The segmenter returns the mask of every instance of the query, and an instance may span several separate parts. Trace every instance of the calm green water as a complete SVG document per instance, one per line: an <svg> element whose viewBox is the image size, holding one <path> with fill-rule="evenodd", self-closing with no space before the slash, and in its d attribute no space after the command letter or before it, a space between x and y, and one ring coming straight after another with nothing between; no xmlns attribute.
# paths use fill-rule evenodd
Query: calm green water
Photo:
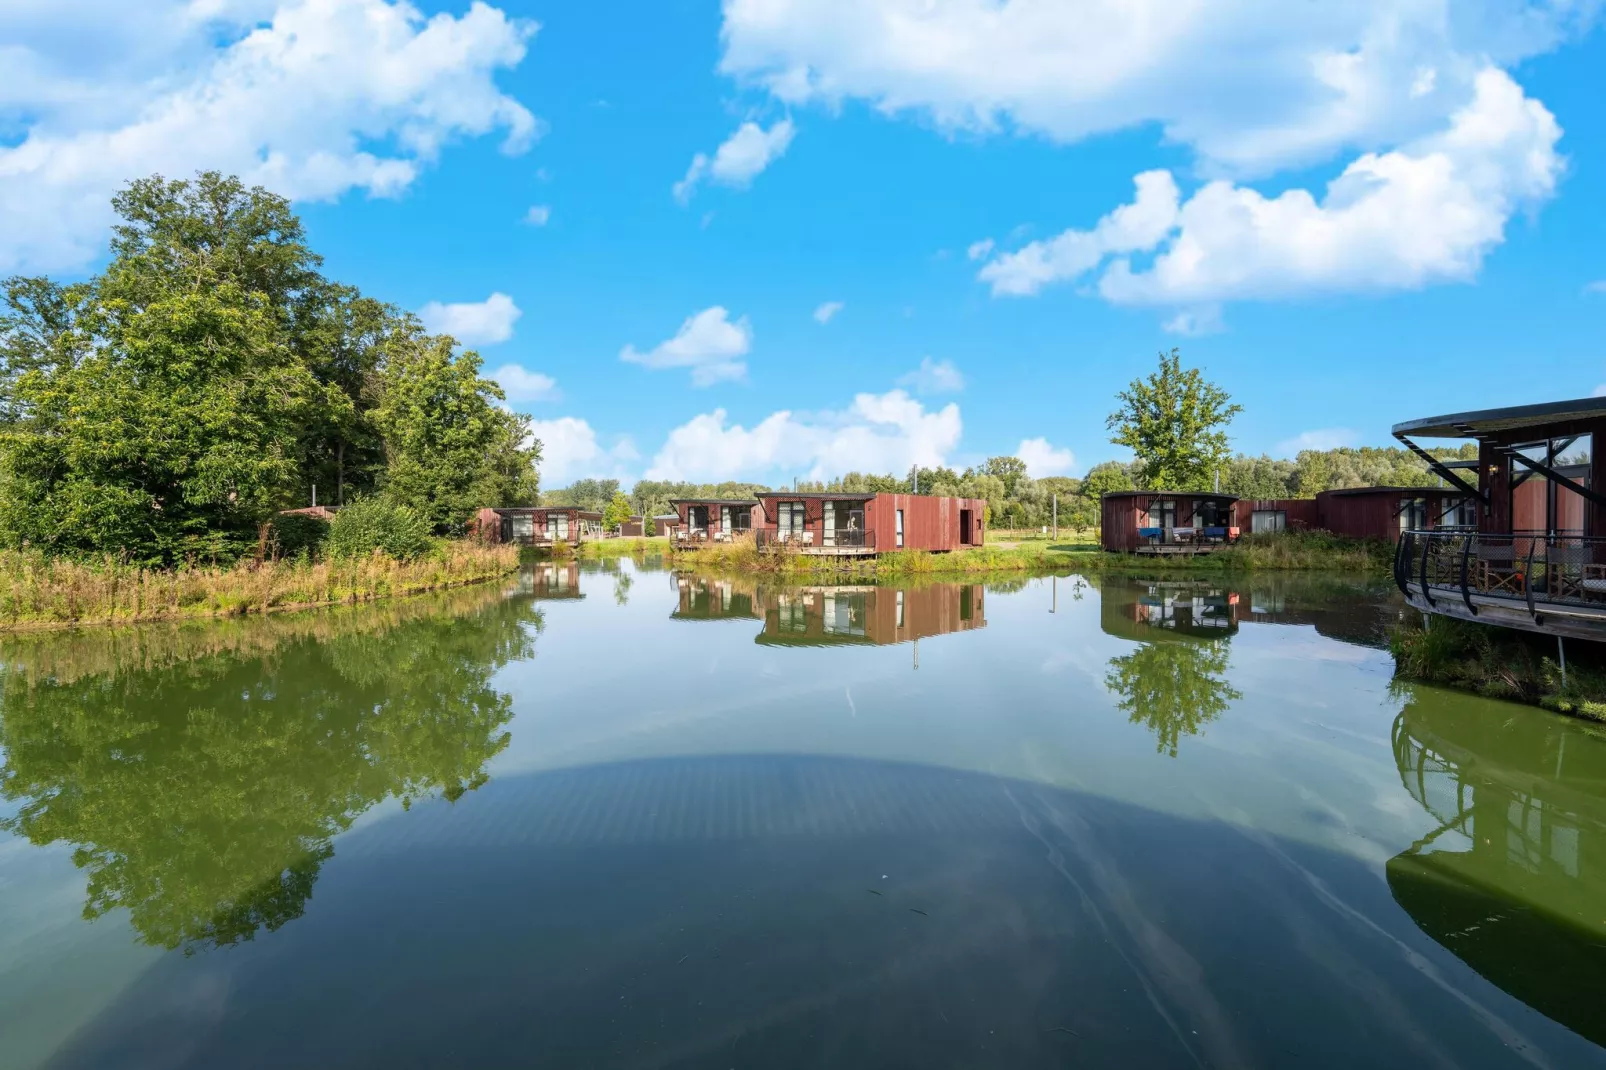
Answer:
<svg viewBox="0 0 1606 1070"><path fill-rule="evenodd" d="M1381 637L1400 607L1388 590L1341 580L1251 580L1235 586L1057 578L989 584L787 589L680 577L630 564L541 569L508 586L354 611L221 624L4 639L0 653L0 1065L8 1067L775 1067L1606 1066L1606 739L1599 730L1532 710L1419 687L1395 687Z"/></svg>

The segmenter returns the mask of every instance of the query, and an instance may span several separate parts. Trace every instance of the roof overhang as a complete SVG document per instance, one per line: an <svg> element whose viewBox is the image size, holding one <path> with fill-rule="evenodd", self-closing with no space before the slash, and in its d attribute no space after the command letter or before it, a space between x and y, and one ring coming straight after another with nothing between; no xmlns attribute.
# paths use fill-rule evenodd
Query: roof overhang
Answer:
<svg viewBox="0 0 1606 1070"><path fill-rule="evenodd" d="M1404 435L1420 437L1451 438L1475 438L1528 428L1541 428L1547 425L1587 419L1606 419L1606 396L1458 413L1403 422L1394 426L1392 432L1396 437Z"/></svg>

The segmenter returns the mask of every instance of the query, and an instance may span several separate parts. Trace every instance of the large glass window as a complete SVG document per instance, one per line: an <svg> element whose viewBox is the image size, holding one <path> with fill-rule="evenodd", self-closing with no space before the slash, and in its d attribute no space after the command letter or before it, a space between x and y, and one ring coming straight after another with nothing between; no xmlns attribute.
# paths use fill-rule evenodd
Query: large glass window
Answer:
<svg viewBox="0 0 1606 1070"><path fill-rule="evenodd" d="M1286 512L1279 510L1254 510L1251 514L1251 532L1257 534L1261 533L1280 532L1286 530Z"/></svg>
<svg viewBox="0 0 1606 1070"><path fill-rule="evenodd" d="M1545 467L1570 482L1588 488L1592 486L1592 435L1584 434L1554 438L1522 445L1513 451L1517 456L1510 461L1510 514L1512 531L1541 531L1556 534L1584 534L1587 526L1586 499L1566 484L1516 459L1521 457Z"/></svg>
<svg viewBox="0 0 1606 1070"><path fill-rule="evenodd" d="M800 536L805 529L805 502L782 502L778 504L777 521L777 531L786 537Z"/></svg>
<svg viewBox="0 0 1606 1070"><path fill-rule="evenodd" d="M1148 514L1149 520L1148 526L1154 528L1160 528L1168 531L1176 526L1177 520L1177 502L1169 499L1157 499L1150 503Z"/></svg>
<svg viewBox="0 0 1606 1070"><path fill-rule="evenodd" d="M904 524L905 514L904 510L898 509L896 513L895 543L897 548L904 547L905 537L904 539L905 528Z"/></svg>

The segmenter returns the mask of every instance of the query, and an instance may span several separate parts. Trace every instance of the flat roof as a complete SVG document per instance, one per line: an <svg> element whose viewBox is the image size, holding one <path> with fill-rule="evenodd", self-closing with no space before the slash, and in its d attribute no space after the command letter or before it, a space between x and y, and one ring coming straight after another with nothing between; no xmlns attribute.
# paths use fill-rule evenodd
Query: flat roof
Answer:
<svg viewBox="0 0 1606 1070"><path fill-rule="evenodd" d="M1416 495L1441 495L1464 496L1466 492L1457 488L1432 486L1369 486L1361 487L1333 489L1321 492L1319 494L1335 496L1359 496L1373 494L1381 494L1404 493Z"/></svg>
<svg viewBox="0 0 1606 1070"><path fill-rule="evenodd" d="M573 506L552 505L552 506L512 507L497 507L492 510L500 515L531 514L545 512L570 512L575 513L580 517L601 519L601 512L583 510Z"/></svg>
<svg viewBox="0 0 1606 1070"><path fill-rule="evenodd" d="M1138 490L1106 492L1100 497L1107 498L1144 497L1177 498L1184 498L1215 501L1229 503L1240 500L1239 496L1206 492Z"/></svg>
<svg viewBox="0 0 1606 1070"><path fill-rule="evenodd" d="M1396 424L1391 431L1396 435L1418 435L1426 437L1475 438L1485 434L1588 418L1606 418L1606 398L1593 397L1565 401L1473 411L1419 419Z"/></svg>
<svg viewBox="0 0 1606 1070"><path fill-rule="evenodd" d="M846 500L868 500L877 496L878 492L873 491L857 492L802 492L786 490L762 492L761 497L771 497L793 499ZM937 497L929 495L909 495L924 497ZM890 493L906 493L904 492L886 492Z"/></svg>
<svg viewBox="0 0 1606 1070"><path fill-rule="evenodd" d="M704 498L678 498L670 499L670 504L703 504L756 505L758 502L757 498L716 498L712 497Z"/></svg>

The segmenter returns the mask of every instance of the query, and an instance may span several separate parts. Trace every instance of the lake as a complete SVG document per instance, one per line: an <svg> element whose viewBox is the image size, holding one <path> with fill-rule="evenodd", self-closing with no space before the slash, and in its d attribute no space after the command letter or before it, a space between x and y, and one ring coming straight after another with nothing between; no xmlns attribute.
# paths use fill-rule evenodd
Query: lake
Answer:
<svg viewBox="0 0 1606 1070"><path fill-rule="evenodd" d="M247 620L0 638L0 1063L8 1068L353 1067L1606 1067L1606 730L1529 708L1393 681L1385 635L1405 606L1389 587L1344 577L1142 580L1068 576L900 586L777 586L748 577L704 579L629 561L535 566L508 583L388 604Z"/></svg>

